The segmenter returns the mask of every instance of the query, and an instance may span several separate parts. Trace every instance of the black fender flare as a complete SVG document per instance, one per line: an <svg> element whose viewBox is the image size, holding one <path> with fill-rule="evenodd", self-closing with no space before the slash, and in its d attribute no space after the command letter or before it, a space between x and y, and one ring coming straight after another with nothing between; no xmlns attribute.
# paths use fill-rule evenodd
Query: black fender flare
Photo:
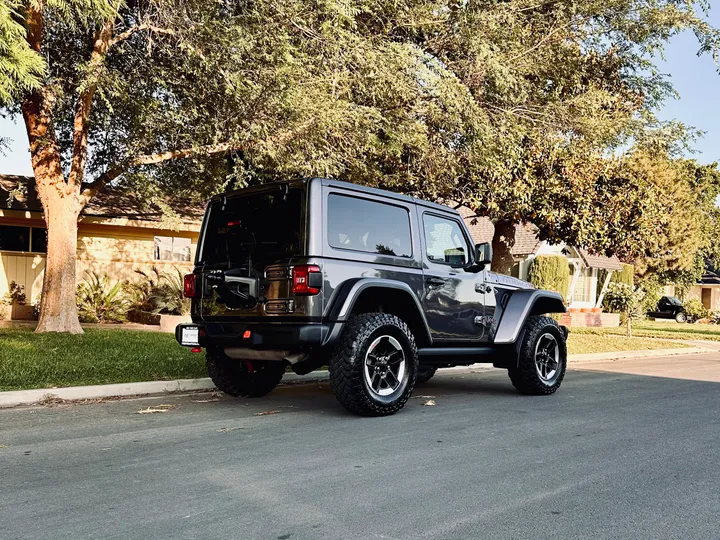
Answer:
<svg viewBox="0 0 720 540"><path fill-rule="evenodd" d="M416 309L424 328L425 337L432 344L432 336L421 304L417 296L407 283L381 278L361 278L350 282L346 283L341 292L334 300L328 311L329 316L332 322L332 329L325 340L324 345L335 341L339 336L346 322L349 318L358 299L363 292L369 289L391 289L401 291L407 295L411 303Z"/></svg>
<svg viewBox="0 0 720 540"><path fill-rule="evenodd" d="M496 345L507 345L516 343L521 334L527 318L531 316L552 313L565 313L566 309L561 294L549 291L533 289L520 289L513 292L503 310L493 341Z"/></svg>

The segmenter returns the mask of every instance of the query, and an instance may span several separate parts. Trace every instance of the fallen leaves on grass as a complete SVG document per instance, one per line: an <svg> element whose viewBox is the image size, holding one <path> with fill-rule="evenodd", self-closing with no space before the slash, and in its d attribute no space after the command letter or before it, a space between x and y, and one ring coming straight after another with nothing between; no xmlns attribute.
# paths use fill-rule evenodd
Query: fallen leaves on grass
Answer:
<svg viewBox="0 0 720 540"><path fill-rule="evenodd" d="M222 433L231 432L236 430L247 429L244 427L227 427L225 428L221 428L216 430L217 432Z"/></svg>
<svg viewBox="0 0 720 540"><path fill-rule="evenodd" d="M270 410L272 411L267 411L255 413L254 415L257 416L261 416L272 415L277 414L281 412L280 410Z"/></svg>
<svg viewBox="0 0 720 540"><path fill-rule="evenodd" d="M423 404L425 406L435 406L436 404L436 402L432 399L428 399L430 400L426 400Z"/></svg>
<svg viewBox="0 0 720 540"><path fill-rule="evenodd" d="M136 411L136 414L144 414L163 413L167 412L178 407L175 405L165 404L161 404L154 407L150 407Z"/></svg>

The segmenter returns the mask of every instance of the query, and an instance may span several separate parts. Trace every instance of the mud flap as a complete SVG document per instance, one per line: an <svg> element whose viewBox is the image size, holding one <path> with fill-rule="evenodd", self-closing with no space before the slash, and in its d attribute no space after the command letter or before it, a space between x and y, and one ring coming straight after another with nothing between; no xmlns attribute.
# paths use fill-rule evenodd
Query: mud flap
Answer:
<svg viewBox="0 0 720 540"><path fill-rule="evenodd" d="M497 356L493 364L494 367L508 369L511 367L517 367L519 363L520 352L526 331L523 327L517 339L513 344L498 346Z"/></svg>

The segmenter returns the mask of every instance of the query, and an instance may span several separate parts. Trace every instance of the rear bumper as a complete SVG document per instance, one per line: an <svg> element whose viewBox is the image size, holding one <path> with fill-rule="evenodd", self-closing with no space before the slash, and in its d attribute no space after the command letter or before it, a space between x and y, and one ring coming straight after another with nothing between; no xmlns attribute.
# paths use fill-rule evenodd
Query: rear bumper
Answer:
<svg viewBox="0 0 720 540"><path fill-rule="evenodd" d="M196 324L183 324L176 326L175 337L179 344L184 346L217 347L240 347L259 350L276 350L301 351L318 347L325 343L331 332L331 327L325 324L317 323L296 324L290 323L269 324L237 323L198 323ZM197 328L197 343L183 342L183 329L192 329Z"/></svg>

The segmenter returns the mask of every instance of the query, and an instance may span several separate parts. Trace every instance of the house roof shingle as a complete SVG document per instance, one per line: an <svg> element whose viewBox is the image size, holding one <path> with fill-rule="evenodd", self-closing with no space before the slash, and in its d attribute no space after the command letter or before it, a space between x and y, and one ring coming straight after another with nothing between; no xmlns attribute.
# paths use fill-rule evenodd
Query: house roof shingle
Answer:
<svg viewBox="0 0 720 540"><path fill-rule="evenodd" d="M536 254L542 245L542 241L538 237L538 228L531 223L517 224L516 230L515 243L511 251L513 256L520 257ZM494 225L488 217L477 217L471 209L465 206L460 206L458 211L466 223L475 242L491 242L494 234ZM622 264L617 257L609 257L591 254L586 250L578 249L582 260L588 267L609 270L622 270Z"/></svg>
<svg viewBox="0 0 720 540"><path fill-rule="evenodd" d="M151 221L160 221L164 214L158 206L150 203L136 193L126 192L112 186L105 186L95 198L83 210L82 215L110 218L124 218ZM0 209L42 212L42 207L36 190L34 177L0 174ZM178 197L166 197L163 202L184 221L193 222L200 222L205 208Z"/></svg>
<svg viewBox="0 0 720 540"><path fill-rule="evenodd" d="M583 261L589 268L593 268L617 271L623 270L622 262L614 256L610 257L589 254L589 252L580 248L576 248Z"/></svg>
<svg viewBox="0 0 720 540"><path fill-rule="evenodd" d="M477 216L472 210L465 206L462 206L457 209L460 214L467 225L473 239L477 243L488 242L492 242L494 231L494 225L489 218ZM512 255L521 257L537 253L542 243L538 238L537 233L537 228L530 223L522 224L517 225L516 229L515 244L511 250Z"/></svg>
<svg viewBox="0 0 720 540"><path fill-rule="evenodd" d="M703 275L698 284L713 286L713 285L720 286L720 275L714 272L710 271L706 271Z"/></svg>

